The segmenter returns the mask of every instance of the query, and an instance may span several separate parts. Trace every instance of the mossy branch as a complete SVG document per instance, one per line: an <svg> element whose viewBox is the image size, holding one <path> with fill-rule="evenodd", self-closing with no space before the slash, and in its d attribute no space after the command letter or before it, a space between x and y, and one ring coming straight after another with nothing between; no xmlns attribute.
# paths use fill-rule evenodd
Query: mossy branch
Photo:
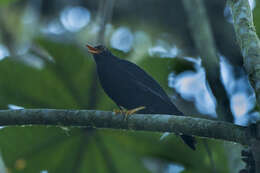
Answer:
<svg viewBox="0 0 260 173"><path fill-rule="evenodd" d="M260 42L258 37L253 23L253 19L252 12L250 8L248 0L229 0L229 3L233 19L235 31L238 43L241 49L242 55L243 55L244 65L245 68L249 77L251 84L255 90L256 94L256 96L258 107L260 104Z"/></svg>
<svg viewBox="0 0 260 173"><path fill-rule="evenodd" d="M164 115L154 114L138 114L129 116L126 120L124 115L116 115L112 112L92 110L67 110L45 109L23 109L19 110L0 110L0 126L23 125L36 125L75 126L99 128L106 128L119 129L164 132L173 132L178 134L180 133L203 137L213 138L218 139L235 142L246 145L249 144L249 139L254 138L249 136L247 128L229 123L226 122L195 118L184 116Z"/></svg>
<svg viewBox="0 0 260 173"><path fill-rule="evenodd" d="M249 77L250 82L254 89L256 94L257 105L260 106L260 42L255 29L253 22L253 17L251 9L248 0L229 0L228 3L229 3L233 19L234 26L237 39L239 45L242 53L244 62L244 66L246 70ZM251 140L250 145L254 156L255 162L255 168L256 172L260 172L260 140Z"/></svg>

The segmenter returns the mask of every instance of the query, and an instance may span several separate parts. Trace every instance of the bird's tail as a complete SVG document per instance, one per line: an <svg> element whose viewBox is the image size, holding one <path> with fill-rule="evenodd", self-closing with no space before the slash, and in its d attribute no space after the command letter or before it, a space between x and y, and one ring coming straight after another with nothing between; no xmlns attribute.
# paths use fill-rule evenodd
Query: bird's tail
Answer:
<svg viewBox="0 0 260 173"><path fill-rule="evenodd" d="M196 141L194 137L187 135L181 135L182 140L183 138L184 143L188 145L191 149L195 150L196 148L195 147Z"/></svg>

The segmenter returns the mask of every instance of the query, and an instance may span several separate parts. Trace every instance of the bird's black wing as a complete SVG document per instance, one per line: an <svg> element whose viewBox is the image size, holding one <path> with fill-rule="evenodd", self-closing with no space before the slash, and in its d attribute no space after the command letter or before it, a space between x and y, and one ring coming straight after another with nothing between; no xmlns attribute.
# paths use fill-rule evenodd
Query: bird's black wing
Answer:
<svg viewBox="0 0 260 173"><path fill-rule="evenodd" d="M131 76L132 76L133 81L134 80L141 86L147 90L148 90L159 97L165 102L169 104L172 104L171 100L162 88L152 77L139 67L133 63L129 62L130 61L122 60L120 58L120 66L122 69L123 70Z"/></svg>
<svg viewBox="0 0 260 173"><path fill-rule="evenodd" d="M119 60L121 61L120 64L121 70L130 75L127 75L132 77L129 80L135 81L133 83L141 87L138 87L142 89L145 91L157 96L158 100L159 99L167 105L172 106L174 106L170 99L158 83L142 69L136 65L130 62L123 60ZM181 137L186 144L191 148L194 150L195 150L195 146L196 142L195 138L191 136L183 134ZM178 112L182 114L181 112L177 110Z"/></svg>

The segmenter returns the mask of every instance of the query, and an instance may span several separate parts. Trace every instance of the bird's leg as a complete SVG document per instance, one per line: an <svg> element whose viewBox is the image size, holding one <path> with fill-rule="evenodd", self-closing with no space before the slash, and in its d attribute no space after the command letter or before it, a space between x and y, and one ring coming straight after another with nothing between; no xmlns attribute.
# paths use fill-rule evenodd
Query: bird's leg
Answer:
<svg viewBox="0 0 260 173"><path fill-rule="evenodd" d="M145 106L141 106L133 109L128 110L121 106L118 106L121 108L118 110L114 110L112 111L116 114L121 113L119 114L124 114L125 116L124 120L125 119L126 120L128 116L136 113L137 112L146 108Z"/></svg>
<svg viewBox="0 0 260 173"><path fill-rule="evenodd" d="M137 113L137 112L146 108L145 106L142 106L132 109L126 111L126 114L127 116L130 115Z"/></svg>

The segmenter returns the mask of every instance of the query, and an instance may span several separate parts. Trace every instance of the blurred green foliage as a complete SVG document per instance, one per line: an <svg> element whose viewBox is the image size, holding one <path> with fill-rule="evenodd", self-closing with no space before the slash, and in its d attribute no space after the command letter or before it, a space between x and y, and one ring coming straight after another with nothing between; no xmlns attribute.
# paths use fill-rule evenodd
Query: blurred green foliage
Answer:
<svg viewBox="0 0 260 173"><path fill-rule="evenodd" d="M259 30L260 24L260 4L259 6L260 1L258 0L256 0L256 5L253 11L253 14L254 24L256 28L256 31L258 35L259 38L260 36L260 28Z"/></svg>
<svg viewBox="0 0 260 173"><path fill-rule="evenodd" d="M12 3L19 0L1 0L0 2L0 6L9 5L7 4Z"/></svg>

